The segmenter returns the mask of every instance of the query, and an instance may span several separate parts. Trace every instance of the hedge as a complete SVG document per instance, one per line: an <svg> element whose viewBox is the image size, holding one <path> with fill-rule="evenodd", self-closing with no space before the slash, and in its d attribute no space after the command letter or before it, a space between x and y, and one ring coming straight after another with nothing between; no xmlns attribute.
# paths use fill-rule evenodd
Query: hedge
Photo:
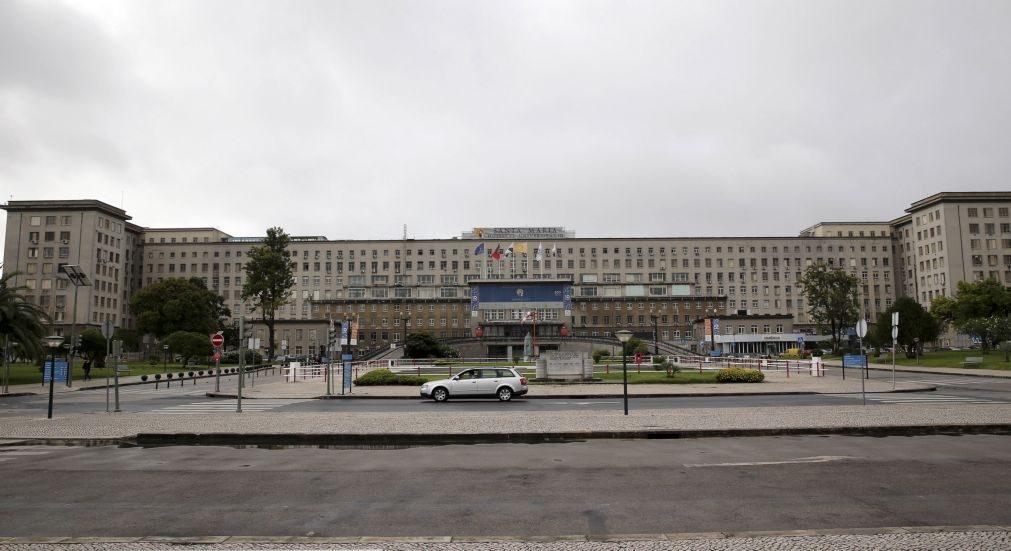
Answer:
<svg viewBox="0 0 1011 551"><path fill-rule="evenodd" d="M731 368L726 368L718 371L716 375L716 381L719 383L760 383L764 381L764 374L760 371L751 369Z"/></svg>
<svg viewBox="0 0 1011 551"><path fill-rule="evenodd" d="M393 373L388 369L377 369L364 374L355 381L355 385L366 386L386 386L391 385L414 386L419 386L426 382L427 378L408 375L397 375Z"/></svg>

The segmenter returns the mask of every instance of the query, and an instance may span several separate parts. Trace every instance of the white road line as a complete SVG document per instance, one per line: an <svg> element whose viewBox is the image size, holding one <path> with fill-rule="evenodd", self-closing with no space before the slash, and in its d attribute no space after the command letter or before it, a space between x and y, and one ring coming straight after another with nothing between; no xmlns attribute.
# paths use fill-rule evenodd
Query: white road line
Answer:
<svg viewBox="0 0 1011 551"><path fill-rule="evenodd" d="M228 401L202 402L175 405L144 412L144 414L185 414L218 413L225 411L233 411L237 409L237 400L226 400ZM267 411L292 404L304 402L309 400L243 400L242 411L257 412Z"/></svg>
<svg viewBox="0 0 1011 551"><path fill-rule="evenodd" d="M758 462L709 463L695 464L684 464L685 467L725 467L748 466L777 465L790 464L821 463L853 459L859 459L858 457L848 456L815 456L813 457L799 458L790 460Z"/></svg>

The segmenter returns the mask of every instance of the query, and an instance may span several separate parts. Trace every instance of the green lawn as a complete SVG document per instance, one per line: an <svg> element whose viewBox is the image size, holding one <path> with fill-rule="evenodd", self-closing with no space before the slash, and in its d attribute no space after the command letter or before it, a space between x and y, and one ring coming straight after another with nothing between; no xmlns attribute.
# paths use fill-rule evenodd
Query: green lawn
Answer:
<svg viewBox="0 0 1011 551"><path fill-rule="evenodd" d="M990 351L987 355L977 348L968 350L959 350L928 352L923 353L918 360L913 358L906 358L905 353L901 351L896 353L896 365L927 367L942 367L961 368L960 362L964 361L967 357L983 357L982 369L1011 370L1011 362L1005 361L1004 353L1000 351ZM883 353L875 358L872 354L869 358L870 363L891 364L892 358L891 353Z"/></svg>
<svg viewBox="0 0 1011 551"><path fill-rule="evenodd" d="M42 374L37 365L25 363L17 363L10 366L9 385L28 384L42 384ZM161 362L155 365L142 361L132 361L127 363L130 367L129 375L158 374L165 373L166 367ZM166 371L177 375L180 371L188 374L191 370L195 374L201 370L208 371L213 371L214 367L190 365L184 368L178 363L168 362ZM114 375L110 365L110 369L92 367L90 375L94 380L105 379L107 372L111 379ZM77 359L74 363L74 368L72 373L74 381L81 381L84 377L84 373L81 367L83 360ZM222 364L222 368L229 367L237 367L237 364ZM2 377L2 367L0 367L0 377Z"/></svg>

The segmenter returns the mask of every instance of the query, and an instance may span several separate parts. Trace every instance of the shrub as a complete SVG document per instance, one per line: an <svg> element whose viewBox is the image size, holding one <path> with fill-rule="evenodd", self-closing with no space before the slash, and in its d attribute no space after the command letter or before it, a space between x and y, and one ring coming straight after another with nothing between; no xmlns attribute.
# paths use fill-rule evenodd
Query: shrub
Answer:
<svg viewBox="0 0 1011 551"><path fill-rule="evenodd" d="M426 381L426 378L408 375L398 375L393 373L388 369L377 369L364 374L355 381L355 385L366 386L382 386L391 385L414 386L419 386Z"/></svg>
<svg viewBox="0 0 1011 551"><path fill-rule="evenodd" d="M606 349L597 349L592 353L592 357L594 362L599 364L603 358L610 356L610 352Z"/></svg>
<svg viewBox="0 0 1011 551"><path fill-rule="evenodd" d="M719 383L760 383L764 381L764 374L760 371L751 369L731 368L719 370L716 375L716 381Z"/></svg>

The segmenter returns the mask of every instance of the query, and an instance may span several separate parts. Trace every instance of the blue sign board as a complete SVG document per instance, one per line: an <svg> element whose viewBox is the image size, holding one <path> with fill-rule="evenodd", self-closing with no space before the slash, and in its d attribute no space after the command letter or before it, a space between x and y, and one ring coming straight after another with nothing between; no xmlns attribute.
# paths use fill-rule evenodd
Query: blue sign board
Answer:
<svg viewBox="0 0 1011 551"><path fill-rule="evenodd" d="M552 282L553 283L524 283L492 284L484 283L480 285L480 301L486 303L514 303L537 302L564 302L564 285Z"/></svg>
<svg viewBox="0 0 1011 551"><path fill-rule="evenodd" d="M712 333L717 336L720 332L719 325L719 319L717 318L713 318L712 321Z"/></svg>
<svg viewBox="0 0 1011 551"><path fill-rule="evenodd" d="M846 367L863 368L866 364L866 355L861 355L847 354L843 356L843 366Z"/></svg>
<svg viewBox="0 0 1011 551"><path fill-rule="evenodd" d="M341 359L345 361L348 361L353 359L353 355L351 354L342 354Z"/></svg>
<svg viewBox="0 0 1011 551"><path fill-rule="evenodd" d="M471 289L471 306L472 316L476 316L479 309L479 291L477 286L473 286Z"/></svg>
<svg viewBox="0 0 1011 551"><path fill-rule="evenodd" d="M57 381L66 380L67 376L67 371L68 365L66 361L56 361L55 378ZM43 382L45 383L50 381L51 371L51 366L52 362L45 362L43 374L44 378Z"/></svg>
<svg viewBox="0 0 1011 551"><path fill-rule="evenodd" d="M353 371L351 362L344 362L343 367L343 380L342 387L347 388L349 391L352 387L352 377Z"/></svg>

